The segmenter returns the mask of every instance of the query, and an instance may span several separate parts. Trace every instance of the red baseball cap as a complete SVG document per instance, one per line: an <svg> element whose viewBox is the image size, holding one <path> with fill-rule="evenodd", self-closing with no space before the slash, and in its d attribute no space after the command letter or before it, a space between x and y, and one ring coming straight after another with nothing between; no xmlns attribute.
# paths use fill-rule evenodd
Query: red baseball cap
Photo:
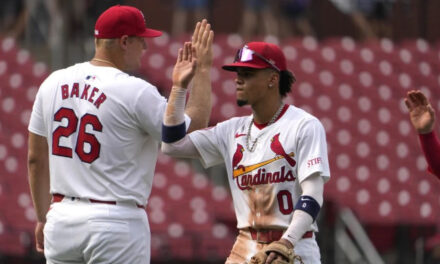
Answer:
<svg viewBox="0 0 440 264"><path fill-rule="evenodd" d="M109 8L100 15L96 22L94 34L96 38L118 38L124 35L132 36L147 37L158 37L162 35L162 32L157 30L147 28L144 16L142 12L138 9L134 7L130 6L120 5L116 5Z"/></svg>
<svg viewBox="0 0 440 264"><path fill-rule="evenodd" d="M282 71L287 70L286 61L285 57L281 49L277 45L269 43L263 42L250 42L238 51L232 64L223 65L222 69L230 71L236 71L238 67L246 67L259 69L270 68L277 70L278 72Z"/></svg>

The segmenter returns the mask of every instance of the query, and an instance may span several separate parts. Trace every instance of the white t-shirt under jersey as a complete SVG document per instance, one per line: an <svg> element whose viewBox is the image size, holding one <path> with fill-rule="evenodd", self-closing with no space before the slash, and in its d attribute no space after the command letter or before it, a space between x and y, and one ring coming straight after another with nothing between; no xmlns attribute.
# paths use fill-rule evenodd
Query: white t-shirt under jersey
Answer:
<svg viewBox="0 0 440 264"><path fill-rule="evenodd" d="M35 100L29 126L29 131L47 138L50 156L50 193L58 193L69 196L114 201L133 200L140 204L145 204L151 190L161 133L162 120L166 105L166 99L159 94L156 87L141 79L129 75L115 68L109 67L99 67L86 62L53 72L41 85ZM185 116L188 125L189 117Z"/></svg>
<svg viewBox="0 0 440 264"><path fill-rule="evenodd" d="M330 177L325 130L318 119L297 107L285 105L287 109L281 117L274 123L261 129L252 124L250 146L258 136L258 141L254 152L250 152L246 146L247 135L252 116L232 118L207 129L196 131L188 135L200 153L203 166L208 167L225 162L228 175L227 175L233 199L238 228L252 227L257 228L267 228L271 227L286 228L290 225L295 205L302 193L300 183L309 176L317 172L327 181ZM316 224L312 224L310 230L317 230Z"/></svg>

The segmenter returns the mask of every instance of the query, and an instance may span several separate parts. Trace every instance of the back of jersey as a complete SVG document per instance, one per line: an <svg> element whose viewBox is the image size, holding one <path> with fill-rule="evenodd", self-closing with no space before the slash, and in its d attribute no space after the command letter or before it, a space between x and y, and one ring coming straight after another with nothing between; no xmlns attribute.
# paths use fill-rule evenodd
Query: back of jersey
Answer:
<svg viewBox="0 0 440 264"><path fill-rule="evenodd" d="M87 62L54 72L44 81L39 90L35 101L29 127L29 131L47 138L49 147L50 159L51 193L59 193L63 195L101 200L132 200L144 205L150 193L160 139L162 118L166 105L166 99L161 96L155 87L140 79L128 75L115 68L94 66Z"/></svg>

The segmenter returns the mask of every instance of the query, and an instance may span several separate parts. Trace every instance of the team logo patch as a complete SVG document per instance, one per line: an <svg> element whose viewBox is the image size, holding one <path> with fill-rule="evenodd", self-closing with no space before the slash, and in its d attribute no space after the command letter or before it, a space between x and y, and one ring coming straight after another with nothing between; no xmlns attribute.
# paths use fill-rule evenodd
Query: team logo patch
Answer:
<svg viewBox="0 0 440 264"><path fill-rule="evenodd" d="M289 164L292 168L296 165L296 161L293 158L295 153L287 153L279 140L280 132L271 139L270 149L277 155L275 157L255 164L244 166L239 164L243 157L245 150L241 144L237 144L237 147L232 160L233 174L233 178L235 178L245 174L247 174L259 168L274 162L281 159L285 159ZM236 134L236 137L239 136L242 134Z"/></svg>

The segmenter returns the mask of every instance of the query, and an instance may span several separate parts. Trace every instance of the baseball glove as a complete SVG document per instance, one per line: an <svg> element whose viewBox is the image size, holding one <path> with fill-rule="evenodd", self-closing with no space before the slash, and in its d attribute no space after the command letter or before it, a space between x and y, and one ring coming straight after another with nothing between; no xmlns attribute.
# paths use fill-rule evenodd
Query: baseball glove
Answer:
<svg viewBox="0 0 440 264"><path fill-rule="evenodd" d="M265 264L265 262L270 252L275 252L279 255L283 256L286 260L279 260L279 259L272 261L272 264L293 264L296 259L299 263L304 264L300 256L296 255L293 249L288 248L287 246L282 243L278 241L274 241L265 248L262 250L256 253L251 259L249 263L250 264Z"/></svg>

